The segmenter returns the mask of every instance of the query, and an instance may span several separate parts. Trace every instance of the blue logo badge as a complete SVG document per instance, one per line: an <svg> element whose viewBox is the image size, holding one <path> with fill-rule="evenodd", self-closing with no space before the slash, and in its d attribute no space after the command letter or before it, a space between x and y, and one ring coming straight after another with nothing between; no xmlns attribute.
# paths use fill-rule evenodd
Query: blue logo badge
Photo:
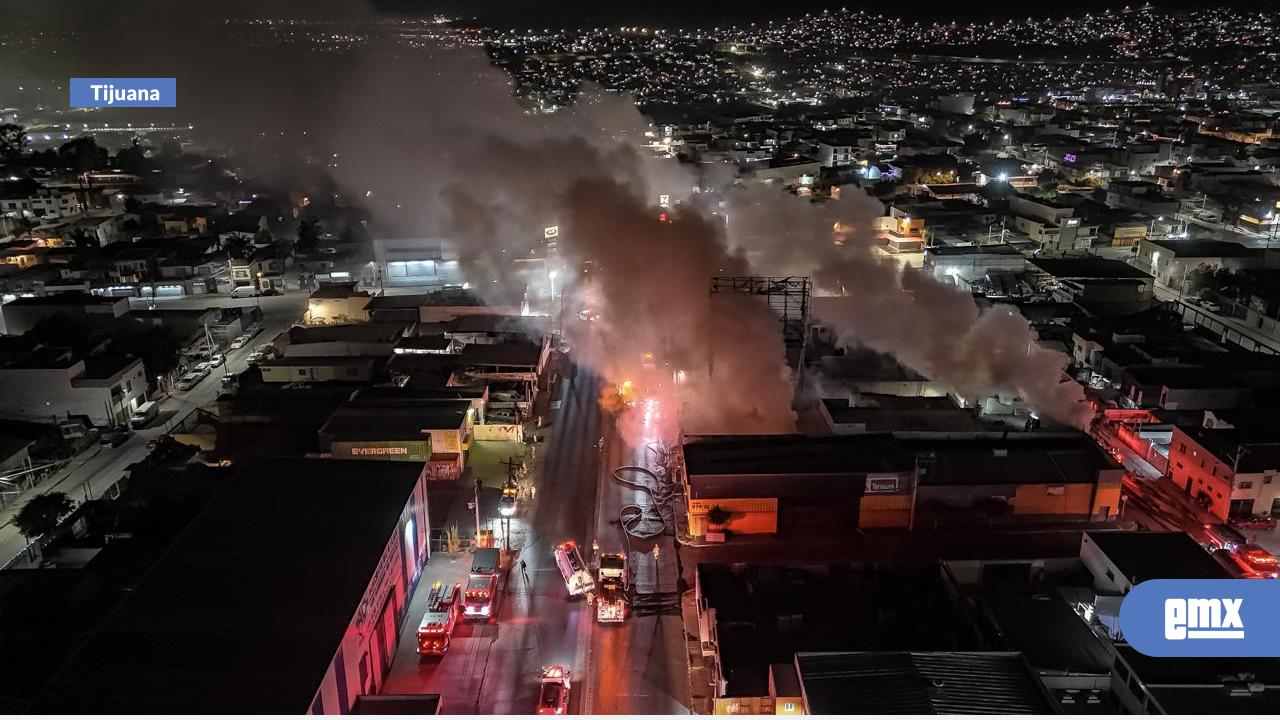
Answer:
<svg viewBox="0 0 1280 720"><path fill-rule="evenodd" d="M78 108L94 107L176 107L176 78L70 78L70 106Z"/></svg>
<svg viewBox="0 0 1280 720"><path fill-rule="evenodd" d="M1241 580L1155 580L1139 583L1122 601L1120 623L1125 640L1141 653L1157 657L1280 657L1280 618L1275 610L1280 607L1280 581L1255 579Z"/></svg>

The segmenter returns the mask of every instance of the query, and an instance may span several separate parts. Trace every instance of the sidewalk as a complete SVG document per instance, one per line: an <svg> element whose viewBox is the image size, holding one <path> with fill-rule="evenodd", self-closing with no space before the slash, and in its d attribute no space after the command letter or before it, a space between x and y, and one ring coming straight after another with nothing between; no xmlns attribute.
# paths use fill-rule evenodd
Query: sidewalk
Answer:
<svg viewBox="0 0 1280 720"><path fill-rule="evenodd" d="M55 471L47 475L35 485L14 496L9 496L7 503L0 511L0 529L7 527L11 524L13 518L32 497L47 492L58 485L71 474L97 456L102 450L101 446L95 443L77 455L71 458ZM73 502L79 502L77 498L72 495Z"/></svg>

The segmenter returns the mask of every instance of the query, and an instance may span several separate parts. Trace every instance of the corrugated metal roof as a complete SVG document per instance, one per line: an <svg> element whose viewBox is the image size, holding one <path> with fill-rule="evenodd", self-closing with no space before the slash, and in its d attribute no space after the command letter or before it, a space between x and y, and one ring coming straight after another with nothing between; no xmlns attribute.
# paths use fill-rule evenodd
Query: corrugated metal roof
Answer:
<svg viewBox="0 0 1280 720"><path fill-rule="evenodd" d="M949 652L923 653L895 652L801 653L796 655L802 688L811 714L1046 714L1060 712L1020 654Z"/></svg>

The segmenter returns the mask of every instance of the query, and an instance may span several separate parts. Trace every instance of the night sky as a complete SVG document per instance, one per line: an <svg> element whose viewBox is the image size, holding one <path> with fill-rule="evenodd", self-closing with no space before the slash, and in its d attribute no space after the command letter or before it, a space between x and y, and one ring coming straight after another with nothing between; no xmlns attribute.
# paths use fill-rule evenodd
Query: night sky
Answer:
<svg viewBox="0 0 1280 720"><path fill-rule="evenodd" d="M637 2L593 0L341 0L319 3L309 0L223 0L185 18L189 21L205 17L211 19L267 17L342 18L359 19L374 16L429 16L439 13L461 18L473 18L488 25L515 28L641 24L672 26L716 25L779 19L804 13L844 7L901 16L916 20L984 20L1022 14L1053 15L1123 8L1125 3L1094 0L1074 0L1068 3L1029 3L1024 0L983 0L979 2L920 0L906 3L858 0L700 0L696 2ZM125 14L159 23L174 16L172 0L131 0L124 4L111 0L6 0L6 17L58 22L93 24ZM1275 6L1275 0L1229 0L1210 4L1256 10ZM1191 9L1208 4L1194 0L1161 0L1156 7L1170 10Z"/></svg>

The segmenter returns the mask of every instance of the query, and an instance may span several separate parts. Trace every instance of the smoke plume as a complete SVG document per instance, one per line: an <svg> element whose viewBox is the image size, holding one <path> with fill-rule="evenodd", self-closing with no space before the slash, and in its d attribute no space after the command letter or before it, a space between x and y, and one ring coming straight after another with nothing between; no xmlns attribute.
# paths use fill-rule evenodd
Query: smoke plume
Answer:
<svg viewBox="0 0 1280 720"><path fill-rule="evenodd" d="M1080 386L1063 373L1069 359L1064 354L1037 345L1035 332L1014 307L1000 304L981 309L969 293L941 284L925 274L907 269L876 255L872 218L884 214L878 202L857 191L821 206L761 187L740 187L731 193L731 239L759 266L776 273L811 274L819 292L835 297L815 305L816 320L832 328L845 343L862 345L890 354L912 369L947 386L969 401L996 394L1021 397L1041 414L1080 427L1086 426L1091 411Z"/></svg>

